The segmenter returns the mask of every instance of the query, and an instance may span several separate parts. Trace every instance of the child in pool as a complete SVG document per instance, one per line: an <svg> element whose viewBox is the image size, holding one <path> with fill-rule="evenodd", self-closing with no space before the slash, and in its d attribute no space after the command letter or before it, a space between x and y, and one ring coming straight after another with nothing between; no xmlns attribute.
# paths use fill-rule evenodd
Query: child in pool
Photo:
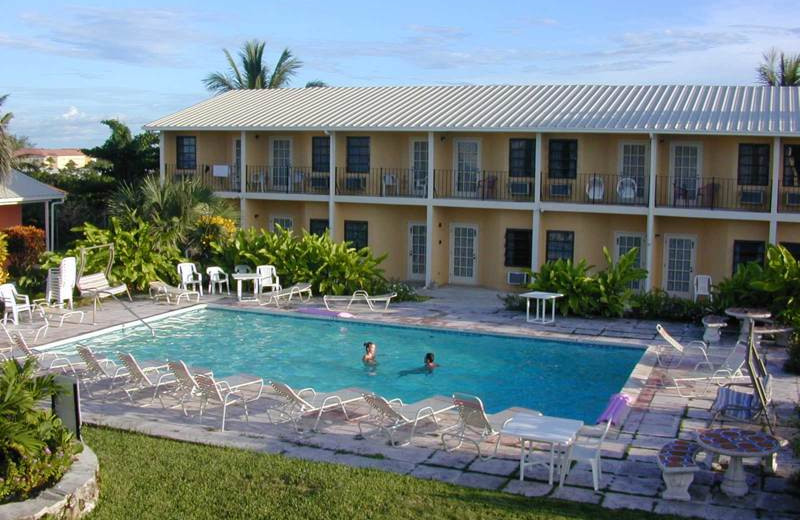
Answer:
<svg viewBox="0 0 800 520"><path fill-rule="evenodd" d="M365 353L362 358L362 362L366 365L373 365L377 364L376 355L376 344L373 342L365 342L364 345L365 349Z"/></svg>
<svg viewBox="0 0 800 520"><path fill-rule="evenodd" d="M424 363L425 368L431 371L435 368L439 367L440 366L436 363L435 362L434 357L434 353L430 352L425 354Z"/></svg>

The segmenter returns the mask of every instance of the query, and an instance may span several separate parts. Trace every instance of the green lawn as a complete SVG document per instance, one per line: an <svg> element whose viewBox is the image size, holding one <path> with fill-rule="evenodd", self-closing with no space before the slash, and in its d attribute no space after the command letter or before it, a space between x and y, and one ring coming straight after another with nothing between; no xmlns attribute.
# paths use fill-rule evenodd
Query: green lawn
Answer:
<svg viewBox="0 0 800 520"><path fill-rule="evenodd" d="M523 518L621 520L654 516L639 512L610 511L598 507L547 499L533 499L504 493L476 490L373 470L292 459L281 456L179 442L104 428L86 427L85 440L99 456L101 496L99 504L90 519L243 519L316 519L399 518L508 519Z"/></svg>

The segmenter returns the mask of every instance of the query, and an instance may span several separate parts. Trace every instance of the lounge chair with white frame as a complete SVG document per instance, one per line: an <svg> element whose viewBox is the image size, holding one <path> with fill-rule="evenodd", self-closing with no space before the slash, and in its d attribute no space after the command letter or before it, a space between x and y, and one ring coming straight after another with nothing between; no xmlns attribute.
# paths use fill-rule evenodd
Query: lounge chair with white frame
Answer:
<svg viewBox="0 0 800 520"><path fill-rule="evenodd" d="M417 403L405 404L399 398L388 400L383 397L373 393L365 393L363 397L370 409L369 415L359 421L358 425L361 436L365 437L363 425L367 424L373 426L375 430L384 433L388 438L389 443L393 446L397 447L411 444L420 421L431 421L439 429L438 415L454 409L455 405L452 400L445 397L434 397ZM411 426L410 432L407 439L403 441L398 441L395 436L399 428Z"/></svg>
<svg viewBox="0 0 800 520"><path fill-rule="evenodd" d="M31 321L33 320L33 307L28 296L19 294L14 284L8 283L0 285L0 296L5 305L3 323L5 324L10 313L14 325L19 324L19 314L27 312Z"/></svg>
<svg viewBox="0 0 800 520"><path fill-rule="evenodd" d="M733 348L728 350L728 354L719 364L715 364L710 361L698 363L693 369L689 368L682 369L676 366L668 368L664 376L665 383L675 388L679 395L686 397L695 395L694 388L695 383L706 382L703 394L707 393L708 389L712 383L722 385L727 382L733 382L735 379L745 377L744 369L746 360L747 346L744 342L738 341ZM692 391L686 393L687 388Z"/></svg>
<svg viewBox="0 0 800 520"><path fill-rule="evenodd" d="M168 361L168 369L174 378L174 384L172 390L172 395L178 402L175 406L180 406L185 415L189 415L185 405L189 400L200 395L200 389L195 377L200 374L214 377L212 372L204 369L190 368L182 361ZM167 408L162 398L165 392L158 392L157 396L163 408Z"/></svg>
<svg viewBox="0 0 800 520"><path fill-rule="evenodd" d="M198 291L185 288L176 287L159 280L149 282L149 289L150 297L156 301L163 299L168 303L172 303L179 304L182 298L186 299L187 303L191 303L191 298L195 296L195 302L199 303L201 294Z"/></svg>
<svg viewBox="0 0 800 520"><path fill-rule="evenodd" d="M461 447L465 441L473 443L481 460L488 460L496 456L501 438L501 430L512 418L503 416L502 422L498 416L487 416L482 401L476 396L460 393L454 393L452 400L458 411L458 423L442 431L441 440L445 451L453 451ZM496 437L492 454L483 457L480 444ZM450 438L456 440L455 444L447 443ZM534 411L537 415L541 415L541 413Z"/></svg>
<svg viewBox="0 0 800 520"><path fill-rule="evenodd" d="M310 283L298 283L286 288L280 288L259 296L259 305L265 306L273 303L276 307L280 307L282 303L287 303L296 297L299 302L309 301L313 295ZM303 297L304 293L306 296L305 300Z"/></svg>
<svg viewBox="0 0 800 520"><path fill-rule="evenodd" d="M223 284L228 295L230 295L230 287L228 274L220 267L216 266L212 266L206 268L206 273L208 277L208 292L213 295L216 289L219 289L219 293L222 294Z"/></svg>
<svg viewBox="0 0 800 520"><path fill-rule="evenodd" d="M351 306L355 303L361 302L365 303L372 312L383 312L387 311L391 300L397 296L397 292L388 293L380 295L370 295L364 290L357 290L350 296L338 296L324 295L323 301L327 309L332 311L331 306L340 303L346 303L346 310L350 310Z"/></svg>
<svg viewBox="0 0 800 520"><path fill-rule="evenodd" d="M202 283L202 274L198 272L194 263L190 262L183 262L178 264L177 269L180 279L180 283L179 287L187 290L191 287L195 287L197 292L202 296L203 292Z"/></svg>
<svg viewBox="0 0 800 520"><path fill-rule="evenodd" d="M199 395L201 402L199 415L201 419L210 402L222 406L221 432L224 431L228 407L234 405L241 405L244 411L245 419L249 423L248 403L258 400L262 395L264 384L263 379L255 376L240 375L229 377L224 380L216 381L212 376L199 374L194 378L199 388Z"/></svg>
<svg viewBox="0 0 800 520"><path fill-rule="evenodd" d="M712 366L709 356L717 355L728 352L730 348L711 347L703 341L697 340L693 340L684 345L675 339L661 324L657 324L656 327L657 332L666 343L666 345L654 345L657 358L657 363L662 366L675 368L682 364L687 355L690 351L694 351L698 353L700 358L695 365L695 369L702 365ZM669 361L665 361L667 357Z"/></svg>
<svg viewBox="0 0 800 520"><path fill-rule="evenodd" d="M120 351L117 355L119 360L127 370L126 385L122 388L129 400L133 401L133 393L152 390L153 394L150 401L146 406L152 403L157 397L159 390L175 382L175 378L173 374L169 372L167 363L149 362L144 362L141 366L132 354Z"/></svg>
<svg viewBox="0 0 800 520"><path fill-rule="evenodd" d="M88 347L78 345L76 350L82 362L83 370L75 372L79 380L83 385L88 394L93 397L93 393L90 387L91 384L109 382L109 391L113 390L113 386L118 380L127 376L129 372L125 366L118 366L112 359L99 357Z"/></svg>
<svg viewBox="0 0 800 520"><path fill-rule="evenodd" d="M323 413L337 409L341 409L347 421L349 417L345 406L362 400L364 392L358 389L347 389L334 393L318 393L312 388L306 388L296 391L286 384L278 381L269 381L273 389L282 402L279 406L267 407L268 418L272 421L271 413L274 412L286 420L280 422L291 422L298 433L302 432L301 423L303 418L307 416L316 416L311 430L316 432Z"/></svg>
<svg viewBox="0 0 800 520"><path fill-rule="evenodd" d="M3 349L3 357L6 359L18 359L29 358L35 360L40 370L48 372L53 371L58 371L75 375L75 368L82 363L78 358L67 356L59 352L43 351L30 347L20 332L16 330L9 331L4 325L0 325L11 343L11 347ZM15 354L14 349L18 350Z"/></svg>

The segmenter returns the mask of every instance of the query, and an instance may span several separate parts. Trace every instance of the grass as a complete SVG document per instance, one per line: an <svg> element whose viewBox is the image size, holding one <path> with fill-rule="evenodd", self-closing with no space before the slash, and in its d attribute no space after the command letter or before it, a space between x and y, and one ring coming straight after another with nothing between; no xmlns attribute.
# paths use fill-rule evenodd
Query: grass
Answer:
<svg viewBox="0 0 800 520"><path fill-rule="evenodd" d="M138 520L155 519L335 519L380 518L493 519L565 519L620 520L657 517L642 512L606 510L596 506L539 498L529 498L505 493L472 489L373 470L293 459L283 456L181 442L104 428L85 427L85 440L98 455L100 462L100 501L95 511L88 517L92 520L134 518Z"/></svg>

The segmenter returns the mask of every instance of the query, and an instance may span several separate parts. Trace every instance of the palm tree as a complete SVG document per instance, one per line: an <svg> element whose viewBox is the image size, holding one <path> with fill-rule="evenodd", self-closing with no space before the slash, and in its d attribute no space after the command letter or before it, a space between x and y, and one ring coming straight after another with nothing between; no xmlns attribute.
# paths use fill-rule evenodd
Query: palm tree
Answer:
<svg viewBox="0 0 800 520"><path fill-rule="evenodd" d="M0 114L0 184L4 184L10 175L13 159L13 145L10 134L7 131L7 126L14 114L10 113ZM0 108L9 95L0 95Z"/></svg>
<svg viewBox="0 0 800 520"><path fill-rule="evenodd" d="M238 54L241 62L241 68L236 62L228 50L223 48L229 67L229 72L218 72L208 75L203 81L207 89L216 93L220 93L240 89L250 89L279 88L286 87L302 65L301 61L295 57L288 48L284 49L271 73L268 67L263 64L263 58L265 42L253 39L244 43Z"/></svg>
<svg viewBox="0 0 800 520"><path fill-rule="evenodd" d="M800 86L800 54L786 55L773 48L763 54L763 62L756 68L759 82L765 85L772 86Z"/></svg>

